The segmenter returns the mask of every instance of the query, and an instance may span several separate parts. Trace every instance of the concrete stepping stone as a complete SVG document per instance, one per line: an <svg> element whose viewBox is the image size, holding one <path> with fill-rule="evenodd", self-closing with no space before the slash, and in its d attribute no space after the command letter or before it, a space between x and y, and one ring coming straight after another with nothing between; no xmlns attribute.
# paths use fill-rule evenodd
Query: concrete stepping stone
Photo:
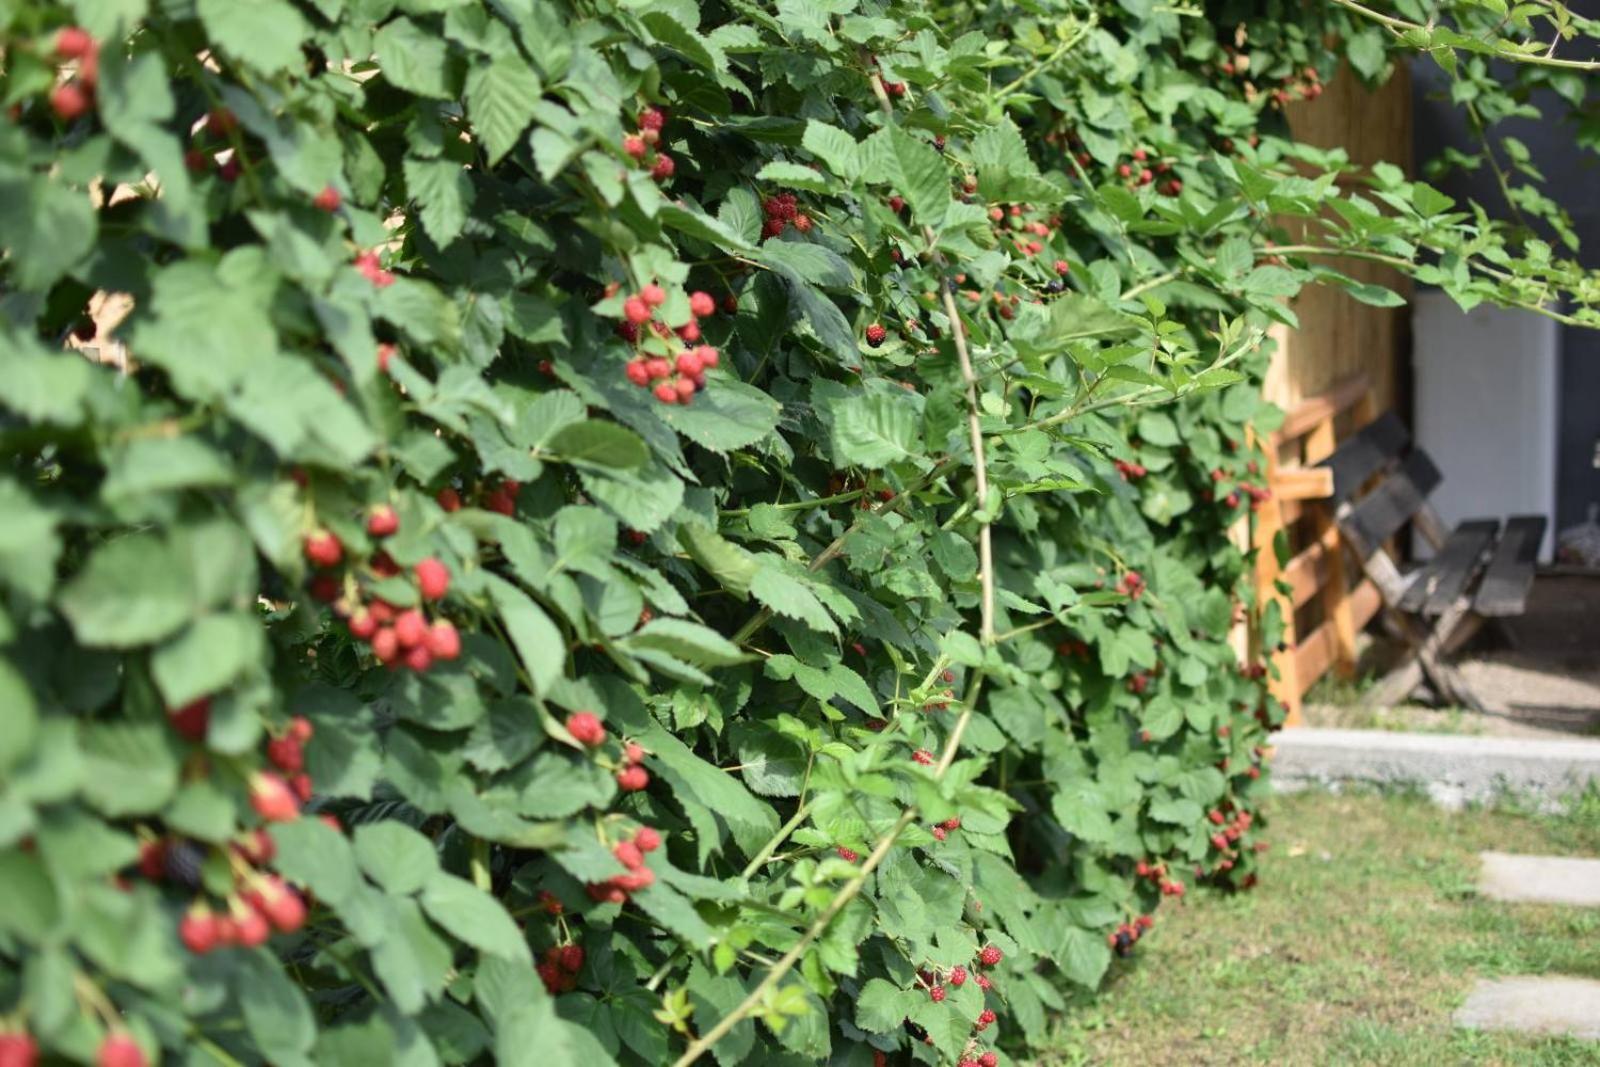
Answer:
<svg viewBox="0 0 1600 1067"><path fill-rule="evenodd" d="M1485 898L1511 902L1557 904L1600 907L1600 860L1485 852L1480 855L1482 863L1479 891Z"/></svg>
<svg viewBox="0 0 1600 1067"><path fill-rule="evenodd" d="M1455 1026L1466 1029L1508 1031L1600 1040L1600 981L1567 977L1516 977L1496 980L1479 980L1465 1003L1454 1015Z"/></svg>

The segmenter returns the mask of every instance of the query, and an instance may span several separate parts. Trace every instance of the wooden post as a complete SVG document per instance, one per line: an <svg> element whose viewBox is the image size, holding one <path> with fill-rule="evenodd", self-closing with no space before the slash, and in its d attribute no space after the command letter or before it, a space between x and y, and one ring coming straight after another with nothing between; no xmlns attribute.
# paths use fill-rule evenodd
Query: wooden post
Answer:
<svg viewBox="0 0 1600 1067"><path fill-rule="evenodd" d="M1335 548L1325 554L1326 580L1316 595L1324 616L1332 624L1335 641L1334 668L1341 678L1354 678L1357 663L1356 632L1348 597L1349 587L1344 564L1344 551L1335 533L1329 537L1336 524L1328 501L1310 504L1309 516L1310 534L1313 542L1331 541ZM1305 446L1305 460L1308 465L1320 462L1337 448L1335 415L1328 415L1307 435ZM1361 407L1371 408L1370 394L1366 394L1356 410L1359 421Z"/></svg>
<svg viewBox="0 0 1600 1067"><path fill-rule="evenodd" d="M1287 707L1285 727L1303 726L1301 711L1302 692L1295 658L1296 635L1293 599L1277 588L1282 571L1275 549L1276 536L1284 529L1282 502L1275 492L1255 513L1253 544L1257 554L1255 573L1255 593L1258 612L1264 614L1269 603L1277 603L1283 618L1284 631L1282 649L1267 649L1262 645L1260 618L1251 621L1250 663L1271 661L1274 669L1268 680L1269 692ZM1266 484L1272 487L1280 462L1280 440L1273 434L1262 443L1266 458Z"/></svg>

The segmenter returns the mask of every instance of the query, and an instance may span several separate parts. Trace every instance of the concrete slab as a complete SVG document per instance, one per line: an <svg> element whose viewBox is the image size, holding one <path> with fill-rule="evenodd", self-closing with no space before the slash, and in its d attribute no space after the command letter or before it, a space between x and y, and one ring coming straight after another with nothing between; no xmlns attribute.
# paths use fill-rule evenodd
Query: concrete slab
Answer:
<svg viewBox="0 0 1600 1067"><path fill-rule="evenodd" d="M1497 980L1480 980L1454 1018L1455 1025L1465 1029L1511 1031L1579 1038L1600 1039L1600 981L1565 977L1517 977Z"/></svg>
<svg viewBox="0 0 1600 1067"><path fill-rule="evenodd" d="M1474 801L1489 801L1508 793L1554 806L1592 781L1600 781L1600 741L1577 738L1556 740L1403 733L1386 731L1302 728L1275 733L1274 779L1286 790L1313 784L1337 787L1341 783L1424 787L1435 801L1449 808Z"/></svg>
<svg viewBox="0 0 1600 1067"><path fill-rule="evenodd" d="M1480 855L1482 865L1478 891L1487 898L1504 901L1600 907L1600 860L1485 852Z"/></svg>

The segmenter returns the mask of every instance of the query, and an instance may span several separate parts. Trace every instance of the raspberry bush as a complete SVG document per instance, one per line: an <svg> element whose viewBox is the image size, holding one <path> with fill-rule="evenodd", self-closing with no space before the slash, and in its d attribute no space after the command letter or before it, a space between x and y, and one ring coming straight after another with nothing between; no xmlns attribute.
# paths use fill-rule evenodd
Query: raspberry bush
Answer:
<svg viewBox="0 0 1600 1067"><path fill-rule="evenodd" d="M1393 303L1322 264L1336 250L1388 262L1454 292L1589 322L1587 277L1519 224L1500 224L1387 167L1365 176L1286 137L1281 105L1319 92L1340 56L1376 78L1393 42L1424 47L1473 86L1491 124L1529 87L1571 87L1542 45L1515 86L1490 81L1475 7L1409 30L1348 6L1215 3L1202 19L1138 0L1015 6L657 0L619 5L543 0L203 0L175 3L18 0L0 7L0 457L0 1062L441 1063L1000 1063L1025 1054L1072 987L1093 988L1192 886L1249 887L1266 731L1279 713L1229 637L1253 609L1233 528L1266 498L1248 432L1273 420L1258 399L1267 324L1294 319L1283 299L1314 280ZM1522 212L1560 229L1560 208L1518 186ZM1275 220L1296 215L1316 237L1290 245Z"/></svg>

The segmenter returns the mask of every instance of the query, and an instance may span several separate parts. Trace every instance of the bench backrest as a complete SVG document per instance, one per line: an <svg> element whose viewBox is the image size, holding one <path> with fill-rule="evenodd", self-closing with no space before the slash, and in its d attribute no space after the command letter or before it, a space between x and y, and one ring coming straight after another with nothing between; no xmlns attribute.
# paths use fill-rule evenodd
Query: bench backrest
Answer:
<svg viewBox="0 0 1600 1067"><path fill-rule="evenodd" d="M1443 479L1438 469L1424 450L1412 447L1410 436L1399 417L1388 411L1352 435L1318 465L1331 470L1333 481L1332 505L1337 509L1339 527L1363 558L1368 557L1427 507L1427 498Z"/></svg>

